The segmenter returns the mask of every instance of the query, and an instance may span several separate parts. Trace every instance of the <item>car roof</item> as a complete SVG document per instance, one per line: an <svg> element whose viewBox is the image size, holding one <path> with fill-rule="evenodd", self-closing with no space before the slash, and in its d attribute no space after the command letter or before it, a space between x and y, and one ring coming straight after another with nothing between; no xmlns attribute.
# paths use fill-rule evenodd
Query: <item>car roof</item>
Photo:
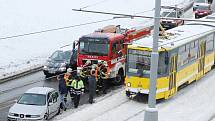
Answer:
<svg viewBox="0 0 215 121"><path fill-rule="evenodd" d="M195 3L194 6L210 6L210 4L206 3Z"/></svg>
<svg viewBox="0 0 215 121"><path fill-rule="evenodd" d="M55 90L55 89L48 87L34 87L32 88L27 90L25 93L29 93L38 94L47 94L47 93Z"/></svg>

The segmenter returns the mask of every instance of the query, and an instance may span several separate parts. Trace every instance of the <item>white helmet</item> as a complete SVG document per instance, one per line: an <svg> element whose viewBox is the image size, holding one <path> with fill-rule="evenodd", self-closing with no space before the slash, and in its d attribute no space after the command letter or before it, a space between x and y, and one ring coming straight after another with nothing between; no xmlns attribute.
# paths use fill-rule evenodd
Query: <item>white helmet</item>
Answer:
<svg viewBox="0 0 215 121"><path fill-rule="evenodd" d="M89 60L87 60L85 64L87 65L92 63L91 62L90 60Z"/></svg>
<svg viewBox="0 0 215 121"><path fill-rule="evenodd" d="M108 66L107 62L105 61L104 60L103 65Z"/></svg>
<svg viewBox="0 0 215 121"><path fill-rule="evenodd" d="M72 72L72 68L68 68L67 71L67 73L71 73Z"/></svg>

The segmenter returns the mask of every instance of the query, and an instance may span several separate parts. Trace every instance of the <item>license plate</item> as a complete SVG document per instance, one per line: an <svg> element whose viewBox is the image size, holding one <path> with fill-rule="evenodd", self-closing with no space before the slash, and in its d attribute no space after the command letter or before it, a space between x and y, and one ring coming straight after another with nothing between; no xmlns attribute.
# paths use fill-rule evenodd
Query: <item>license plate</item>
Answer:
<svg viewBox="0 0 215 121"><path fill-rule="evenodd" d="M26 119L18 119L15 121L29 121Z"/></svg>
<svg viewBox="0 0 215 121"><path fill-rule="evenodd" d="M49 70L49 73L53 73L51 74L55 73L55 70Z"/></svg>

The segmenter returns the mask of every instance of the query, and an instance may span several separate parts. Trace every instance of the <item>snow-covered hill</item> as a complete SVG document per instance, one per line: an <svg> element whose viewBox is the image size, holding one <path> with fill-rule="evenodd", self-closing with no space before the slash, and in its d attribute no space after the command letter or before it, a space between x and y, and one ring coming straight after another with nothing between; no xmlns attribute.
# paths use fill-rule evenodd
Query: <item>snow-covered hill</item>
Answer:
<svg viewBox="0 0 215 121"><path fill-rule="evenodd" d="M114 18L112 17L114 16L85 13L77 12L72 11L73 8L81 8L91 10L132 14L138 14L144 15L153 16L154 1L150 0L92 0L88 1L84 0L23 0L0 0L0 38L34 32L61 27L69 26L101 20ZM82 35L90 33L99 28L103 27L107 25L119 24L123 27L127 28L144 25L146 24L146 20L142 19L128 19L115 19L111 21L77 27L56 31L39 34L7 39L0 39L0 77L5 74L25 69L31 66L43 64L48 56L57 48L66 44L72 43L73 41L78 39ZM188 0L162 0L162 5L173 5L181 3Z"/></svg>

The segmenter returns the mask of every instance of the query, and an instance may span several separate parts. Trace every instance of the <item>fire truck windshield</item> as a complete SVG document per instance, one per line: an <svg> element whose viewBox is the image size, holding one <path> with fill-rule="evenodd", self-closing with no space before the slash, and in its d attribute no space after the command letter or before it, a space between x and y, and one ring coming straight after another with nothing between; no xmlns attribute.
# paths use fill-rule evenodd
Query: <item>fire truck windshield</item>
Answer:
<svg viewBox="0 0 215 121"><path fill-rule="evenodd" d="M103 38L81 38L79 42L80 42L80 46L79 44L80 50L80 54L89 55L105 56L109 55L108 54L109 46L108 40Z"/></svg>

